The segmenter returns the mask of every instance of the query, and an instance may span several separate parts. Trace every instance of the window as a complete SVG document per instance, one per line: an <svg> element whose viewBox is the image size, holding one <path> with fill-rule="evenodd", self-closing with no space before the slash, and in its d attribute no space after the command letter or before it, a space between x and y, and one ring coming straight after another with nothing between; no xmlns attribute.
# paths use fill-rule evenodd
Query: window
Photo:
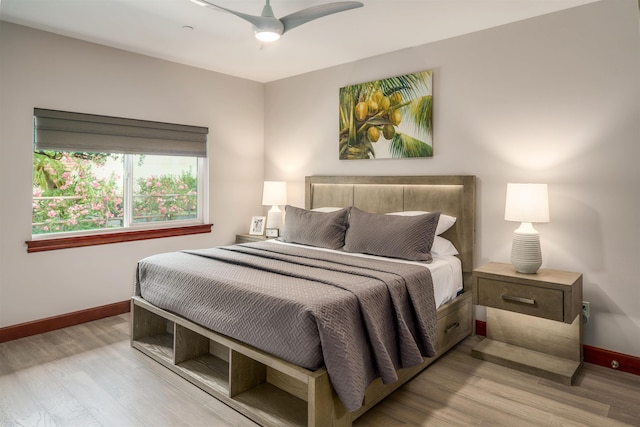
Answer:
<svg viewBox="0 0 640 427"><path fill-rule="evenodd" d="M39 109L34 109L34 124L32 241L50 238L63 238L129 231L186 227L204 224L206 200L206 144L207 128Z"/></svg>

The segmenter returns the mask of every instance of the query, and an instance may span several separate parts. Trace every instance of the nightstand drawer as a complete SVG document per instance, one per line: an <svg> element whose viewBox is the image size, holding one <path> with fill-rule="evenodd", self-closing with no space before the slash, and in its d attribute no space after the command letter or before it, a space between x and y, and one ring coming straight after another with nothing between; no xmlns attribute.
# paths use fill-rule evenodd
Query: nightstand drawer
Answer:
<svg viewBox="0 0 640 427"><path fill-rule="evenodd" d="M564 321L564 308L563 293L561 290L531 286L503 281L490 279L479 277L477 280L478 304L481 305L559 321Z"/></svg>

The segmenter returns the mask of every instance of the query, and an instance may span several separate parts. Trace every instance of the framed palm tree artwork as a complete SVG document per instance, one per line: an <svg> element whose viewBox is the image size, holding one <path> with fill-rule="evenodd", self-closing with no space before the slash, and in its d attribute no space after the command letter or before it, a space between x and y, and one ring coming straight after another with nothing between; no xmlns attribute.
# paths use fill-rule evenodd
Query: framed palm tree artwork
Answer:
<svg viewBox="0 0 640 427"><path fill-rule="evenodd" d="M416 73L342 87L339 94L340 107L339 160L367 159L433 157L433 120L432 71L424 71Z"/></svg>

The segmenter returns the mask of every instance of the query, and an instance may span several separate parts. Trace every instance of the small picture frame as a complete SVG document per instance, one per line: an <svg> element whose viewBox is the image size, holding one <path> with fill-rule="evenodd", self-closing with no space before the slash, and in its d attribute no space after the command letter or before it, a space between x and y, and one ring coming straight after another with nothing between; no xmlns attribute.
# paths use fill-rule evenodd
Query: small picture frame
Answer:
<svg viewBox="0 0 640 427"><path fill-rule="evenodd" d="M251 235L264 235L265 224L266 222L266 217L264 216L253 216L251 221L249 233Z"/></svg>
<svg viewBox="0 0 640 427"><path fill-rule="evenodd" d="M275 238L279 237L279 229L277 228L266 228L265 235L269 238Z"/></svg>

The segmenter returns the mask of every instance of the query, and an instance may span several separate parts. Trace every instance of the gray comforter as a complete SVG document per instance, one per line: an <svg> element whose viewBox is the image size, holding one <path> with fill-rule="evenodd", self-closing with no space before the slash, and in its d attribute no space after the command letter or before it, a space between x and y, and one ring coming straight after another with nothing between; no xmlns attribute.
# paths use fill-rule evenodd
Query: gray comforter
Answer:
<svg viewBox="0 0 640 427"><path fill-rule="evenodd" d="M297 365L313 370L325 365L334 388L348 412L361 407L366 387L379 375L385 384L397 380L396 369L421 364L423 356L433 356L436 333L436 312L430 271L425 267L355 257L268 242L162 254L143 259L138 264L136 293L152 304L185 317L203 326L251 345Z"/></svg>

